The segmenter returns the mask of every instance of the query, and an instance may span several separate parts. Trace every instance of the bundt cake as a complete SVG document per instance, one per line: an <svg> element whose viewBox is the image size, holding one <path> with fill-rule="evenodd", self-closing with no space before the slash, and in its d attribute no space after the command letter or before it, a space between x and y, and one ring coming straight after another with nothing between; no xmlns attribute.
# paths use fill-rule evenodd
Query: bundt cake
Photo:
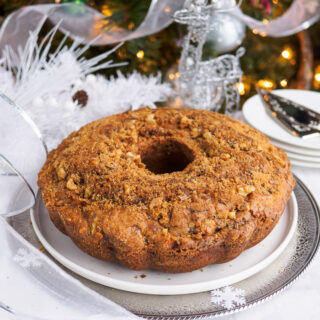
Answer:
<svg viewBox="0 0 320 320"><path fill-rule="evenodd" d="M170 272L183 272L195 270L209 264L226 262L238 256L241 252L263 240L275 226L283 212L294 186L294 180L286 154L270 143L267 137L247 125L228 116L209 111L166 108L151 109L144 108L138 110L110 116L91 123L74 132L49 154L46 162L39 174L38 182L44 202L55 225L72 239L77 246L92 256L109 261L116 261L132 269L154 269Z"/></svg>

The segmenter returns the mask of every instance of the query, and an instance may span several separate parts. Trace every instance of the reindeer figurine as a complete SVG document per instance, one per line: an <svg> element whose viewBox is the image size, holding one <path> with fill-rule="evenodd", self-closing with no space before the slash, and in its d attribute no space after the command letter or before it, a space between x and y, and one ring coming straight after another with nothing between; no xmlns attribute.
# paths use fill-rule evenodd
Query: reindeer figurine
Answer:
<svg viewBox="0 0 320 320"><path fill-rule="evenodd" d="M188 33L185 38L179 66L180 78L180 85L179 90L186 107L191 107L201 109L210 109L216 111L220 111L225 101L225 113L230 114L236 110L239 104L239 94L236 86L241 80L242 72L240 66L239 59L246 51L242 48L238 49L236 55L227 54L208 61L202 61L202 51L207 35L210 30L214 30L220 26L214 25L210 26L209 19L214 12L233 9L236 5L226 8L223 4L224 0L218 2L211 1L210 5L207 0L187 0L182 10L175 12L174 16L175 22L188 25Z"/></svg>

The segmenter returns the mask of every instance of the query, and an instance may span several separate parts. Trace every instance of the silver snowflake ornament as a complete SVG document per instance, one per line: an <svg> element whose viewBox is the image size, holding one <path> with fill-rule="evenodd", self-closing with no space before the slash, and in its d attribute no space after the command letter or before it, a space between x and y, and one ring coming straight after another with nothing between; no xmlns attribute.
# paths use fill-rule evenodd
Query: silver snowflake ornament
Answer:
<svg viewBox="0 0 320 320"><path fill-rule="evenodd" d="M245 295L245 291L241 289L232 287L231 286L227 286L222 288L216 289L211 291L211 302L220 305L225 308L229 310L235 308L233 307L244 305L246 302Z"/></svg>
<svg viewBox="0 0 320 320"><path fill-rule="evenodd" d="M16 254L13 258L13 260L25 268L35 267L39 267L42 265L41 258L37 255L32 252L27 250L23 248L19 248L19 249Z"/></svg>

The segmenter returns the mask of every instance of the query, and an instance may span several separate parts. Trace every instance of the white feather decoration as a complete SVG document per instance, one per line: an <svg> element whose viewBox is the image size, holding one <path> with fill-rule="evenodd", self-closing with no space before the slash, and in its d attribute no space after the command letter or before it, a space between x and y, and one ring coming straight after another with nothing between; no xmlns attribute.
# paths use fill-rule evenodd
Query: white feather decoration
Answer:
<svg viewBox="0 0 320 320"><path fill-rule="evenodd" d="M66 36L62 41L57 49L53 54L49 55L50 48L58 27L53 28L38 46L38 35L43 23L42 21L36 31L31 33L24 49L19 48L18 52L14 52L11 48L7 47L4 51L0 63L0 90L28 112L40 129L50 149L54 148L60 141L70 133L85 124L101 117L145 106L155 108L155 102L165 100L172 94L172 90L168 84L161 84L161 76L142 76L136 72L126 77L119 72L116 78L107 79L101 75L94 76L92 72L107 68L120 66L124 64L113 64L111 60L103 62L109 55L117 49L121 44L107 52L88 60L82 56L89 46L82 46L80 41L74 41L70 47L65 46ZM88 103L82 108L71 98L78 90L84 90L88 96Z"/></svg>

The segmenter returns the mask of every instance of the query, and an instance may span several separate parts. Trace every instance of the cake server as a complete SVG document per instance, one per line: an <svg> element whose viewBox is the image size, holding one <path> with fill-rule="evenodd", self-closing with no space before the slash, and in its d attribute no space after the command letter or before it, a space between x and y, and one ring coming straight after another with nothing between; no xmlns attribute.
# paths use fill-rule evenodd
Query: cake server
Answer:
<svg viewBox="0 0 320 320"><path fill-rule="evenodd" d="M315 136L320 135L320 114L304 106L285 98L272 93L269 91L261 88L257 90L265 106L272 116L276 120L285 128L292 134L298 137L305 138L310 138Z"/></svg>

